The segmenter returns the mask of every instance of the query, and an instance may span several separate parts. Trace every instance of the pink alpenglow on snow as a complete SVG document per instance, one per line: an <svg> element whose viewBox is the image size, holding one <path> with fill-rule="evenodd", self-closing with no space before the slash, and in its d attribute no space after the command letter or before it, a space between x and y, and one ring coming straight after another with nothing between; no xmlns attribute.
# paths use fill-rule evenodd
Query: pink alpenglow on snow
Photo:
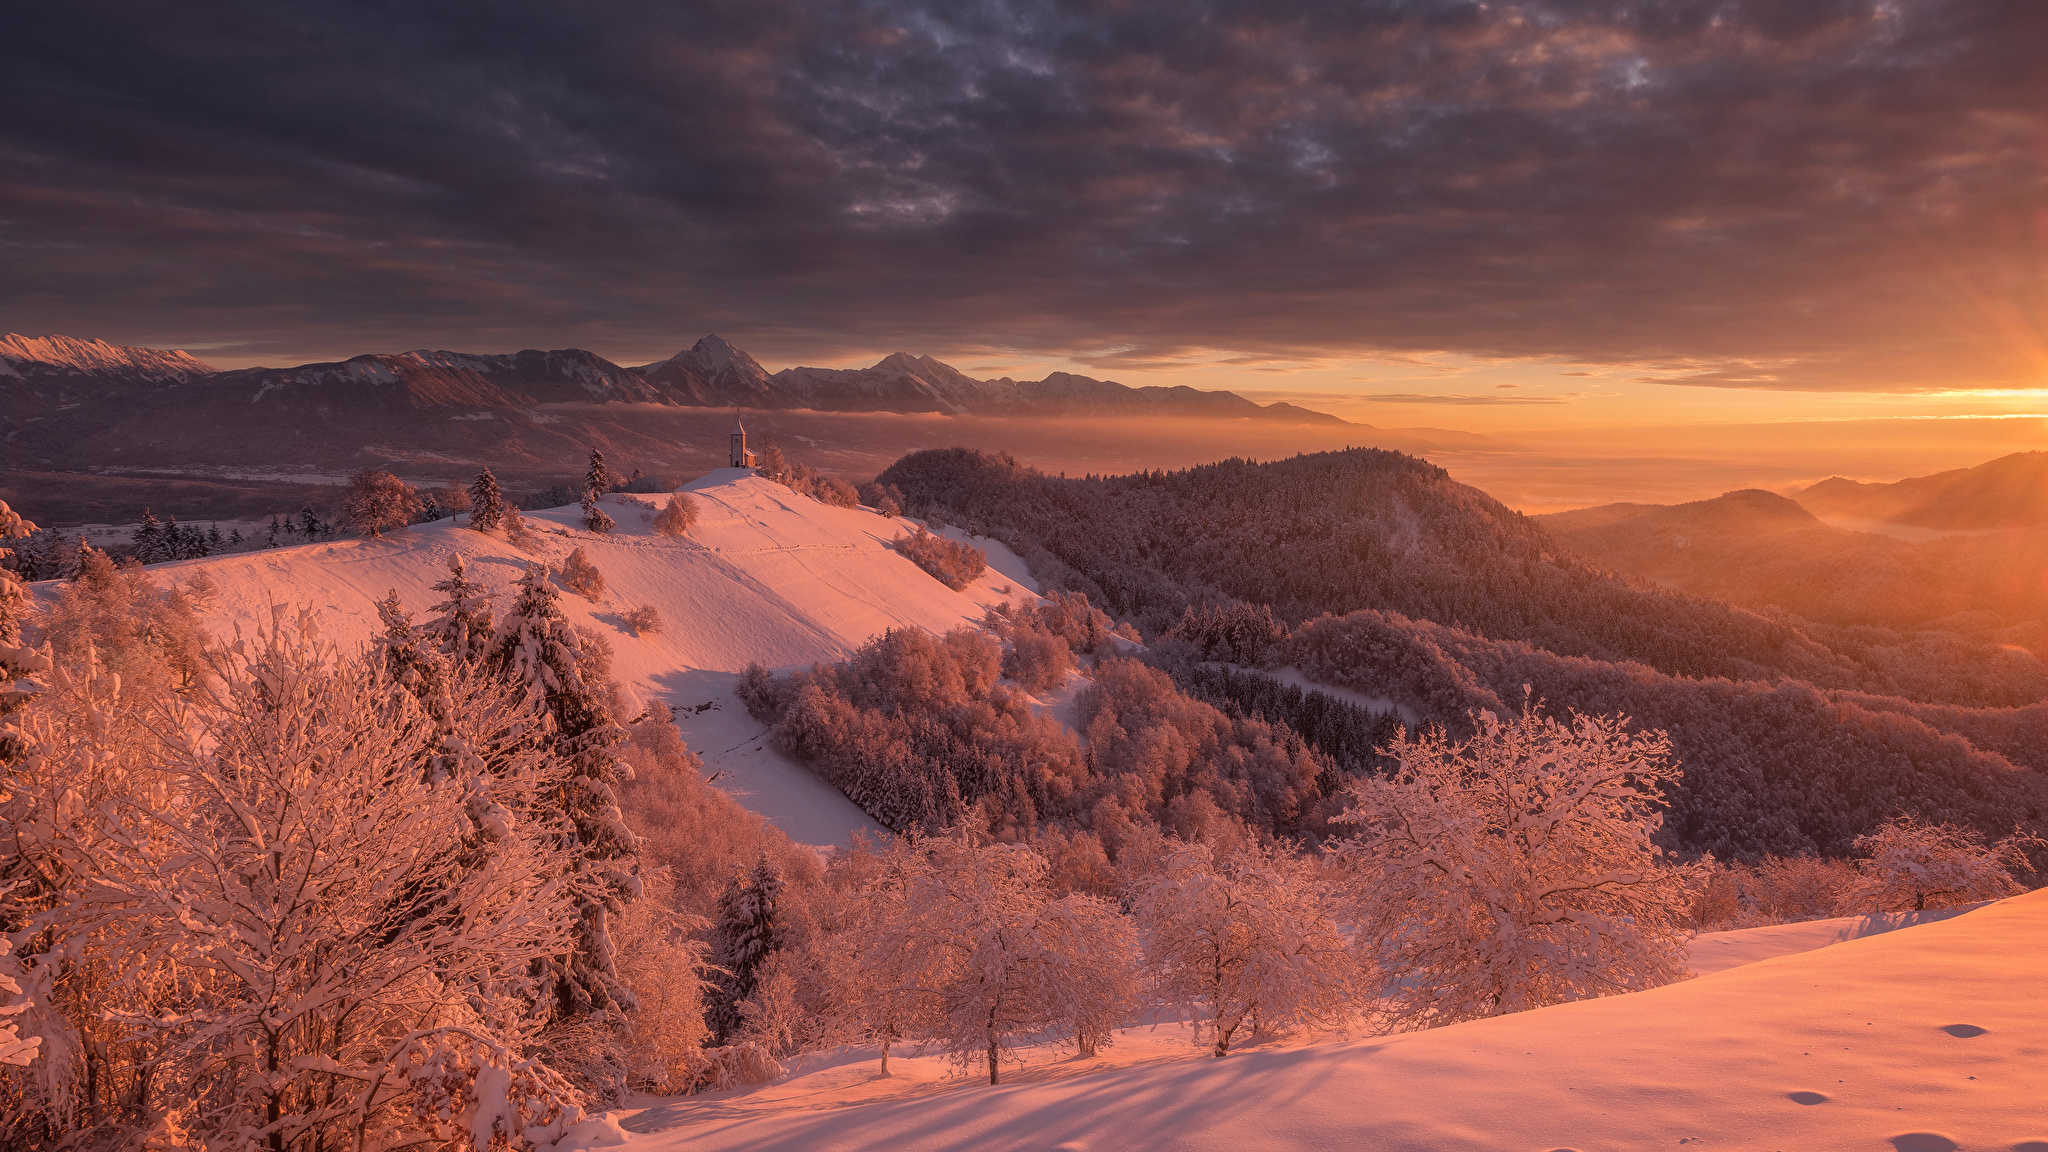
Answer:
<svg viewBox="0 0 2048 1152"><path fill-rule="evenodd" d="M998 1088L966 1081L949 1089L928 1080L897 1097L854 1105L872 1089L872 1064L823 1072L809 1093L785 1085L760 1104L733 1094L660 1103L623 1119L631 1152L931 1152L1065 1149L1128 1152L1279 1152L1323 1148L1491 1152L1508 1149L1620 1152L1679 1147L1857 1152L1891 1149L2034 1149L2048 1139L2048 1063L2041 1055L2048 1014L2048 891L2037 891L1944 920L1760 962L1636 994L1581 1001L1401 1035L1235 1052L1224 1060L1201 1058L1182 1041L1181 1058L1105 1071L1059 1075L1068 1066L1052 1060ZM1119 1032L1119 1043L1145 1044L1148 1028Z"/></svg>

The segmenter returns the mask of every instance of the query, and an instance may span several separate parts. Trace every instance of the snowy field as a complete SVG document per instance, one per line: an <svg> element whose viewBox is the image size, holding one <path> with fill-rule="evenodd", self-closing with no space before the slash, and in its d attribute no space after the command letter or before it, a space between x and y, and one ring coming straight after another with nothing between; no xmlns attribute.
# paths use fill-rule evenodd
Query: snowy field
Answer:
<svg viewBox="0 0 2048 1152"><path fill-rule="evenodd" d="M685 486L700 503L700 519L682 541L656 535L650 521L667 496L614 494L604 505L618 526L609 536L584 531L576 506L524 514L537 533L526 549L446 520L393 532L380 539L347 539L151 566L159 580L189 582L202 573L216 588L204 613L223 633L253 629L276 605L317 609L324 635L347 646L366 642L381 629L373 603L393 588L418 619L440 598L429 586L445 578L451 557L462 555L472 576L505 592L497 607L509 604L512 584L531 562L557 566L580 546L606 579L606 593L596 603L566 592L560 602L570 619L608 636L617 656L613 674L644 701L674 705L682 733L718 786L804 844L833 845L874 824L842 794L765 743L765 730L730 695L737 674L754 660L779 671L842 658L867 639L891 627L918 626L940 632L979 620L988 605L1039 600L1023 563L998 542L975 539L989 554L990 569L961 592L952 591L887 545L916 522L825 505L745 470L720 468ZM659 633L636 636L621 617L639 606L653 606L664 621ZM33 585L39 595L54 595L55 585Z"/></svg>
<svg viewBox="0 0 2048 1152"><path fill-rule="evenodd" d="M880 1080L872 1053L849 1053L758 1089L657 1102L621 1115L628 1152L930 1152L959 1149L1085 1152L1251 1152L1340 1149L1361 1152L1610 1152L1693 1147L1751 1152L2048 1152L2048 899L2044 890L1939 920L1828 943L1870 917L1717 935L1746 938L1756 949L1805 947L1644 993L1569 1004L1399 1036L1249 1048L1219 1061L1199 1054L1179 1028L1127 1029L1098 1061L1077 1061L1069 1051L1034 1052L1003 1087L952 1077L937 1060L892 1058L892 1078Z"/></svg>

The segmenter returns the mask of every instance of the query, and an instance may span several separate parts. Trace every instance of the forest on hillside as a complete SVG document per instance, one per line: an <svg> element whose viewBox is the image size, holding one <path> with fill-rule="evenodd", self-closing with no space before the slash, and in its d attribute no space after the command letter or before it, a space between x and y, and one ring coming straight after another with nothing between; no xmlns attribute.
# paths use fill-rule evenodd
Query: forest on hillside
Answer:
<svg viewBox="0 0 2048 1152"><path fill-rule="evenodd" d="M1073 478L1048 476L1007 456L946 448L907 455L876 479L913 515L946 521L1005 542L1054 586L1075 588L1153 637L1173 627L1189 606L1237 601L1267 605L1287 624L1370 607L1458 628L1489 639L1523 641L1560 655L1642 663L1670 675L1754 680L1799 679L1823 687L1968 706L2017 706L2048 697L2048 669L2028 653L1940 634L1861 629L1842 636L1605 572L1559 548L1539 525L1420 459L1374 448L1321 453L1261 464L1237 459L1182 470Z"/></svg>
<svg viewBox="0 0 2048 1152"><path fill-rule="evenodd" d="M1084 589L1115 615L1138 622L1155 641L1152 659L1186 689L1308 734L1328 727L1327 704L1246 678L1220 679L1217 668L1296 665L1313 680L1396 701L1424 723L1469 732L1472 715L1514 713L1530 696L1553 713L1622 714L1643 727L1667 731L1686 770L1660 838L1674 848L1742 859L1807 852L1838 856L1887 817L1912 812L2000 835L2019 823L2038 830L2048 812L2048 786L2027 743L2044 690L2042 666L2031 656L1938 633L1893 633L1874 628L1801 631L1793 623L1602 573L1554 547L1540 527L1418 459L1366 450L1121 477L1050 478L1002 457L951 449L908 456L879 478L909 509L1005 541L1052 584ZM1374 721L1348 718L1319 752L1330 756Z"/></svg>

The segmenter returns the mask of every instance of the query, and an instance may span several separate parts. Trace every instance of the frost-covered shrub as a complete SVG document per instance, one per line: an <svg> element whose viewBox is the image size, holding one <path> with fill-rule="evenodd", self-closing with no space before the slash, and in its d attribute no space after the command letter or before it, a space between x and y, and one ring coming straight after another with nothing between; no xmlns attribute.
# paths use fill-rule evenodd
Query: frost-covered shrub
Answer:
<svg viewBox="0 0 2048 1152"><path fill-rule="evenodd" d="M1849 915L1869 906L1857 902L1862 879L1851 863L1808 855L1793 857L1768 856L1753 865L1705 858L1690 872L1691 926L1702 931L1729 930Z"/></svg>
<svg viewBox="0 0 2048 1152"><path fill-rule="evenodd" d="M1924 821L1910 814L1886 822L1872 833L1857 839L1858 867L1864 882L1856 894L1858 901L1877 911L1914 911L1955 907L2017 894L2025 889L2014 880L2014 872L2033 872L2026 850L2047 847L2037 838L2016 833L1987 846L1982 835L1947 824Z"/></svg>
<svg viewBox="0 0 2048 1152"><path fill-rule="evenodd" d="M860 503L859 493L854 486L840 479L826 475L806 465L790 463L778 447L770 445L762 450L757 474L785 485L796 492L833 506L856 509Z"/></svg>
<svg viewBox="0 0 2048 1152"><path fill-rule="evenodd" d="M578 547L572 551L563 563L559 575L564 587L593 602L602 598L606 591L605 581L600 571L588 557L582 548Z"/></svg>
<svg viewBox="0 0 2048 1152"><path fill-rule="evenodd" d="M1247 844L1219 858L1210 846L1191 843L1170 848L1156 873L1136 886L1133 900L1153 987L1164 999L1208 1025L1213 1056L1222 1057L1247 1024L1278 1034L1301 1026L1340 1024L1353 1011L1350 1001L1364 970L1341 929L1338 897L1312 861L1280 848Z"/></svg>
<svg viewBox="0 0 2048 1152"><path fill-rule="evenodd" d="M682 538L695 523L699 514L698 502L687 493L673 493L669 497L664 507L656 516L653 522L654 531L661 535L672 538Z"/></svg>
<svg viewBox="0 0 2048 1152"><path fill-rule="evenodd" d="M622 614L621 619L637 636L644 635L657 634L663 630L663 622L659 611L653 606L644 605L632 609Z"/></svg>
<svg viewBox="0 0 2048 1152"><path fill-rule="evenodd" d="M373 537L379 537L385 528L403 527L413 522L423 506L419 493L388 471L365 468L353 474L343 504L343 516L350 526Z"/></svg>
<svg viewBox="0 0 2048 1152"><path fill-rule="evenodd" d="M1074 666L1072 651L1066 641L1050 632L1033 626L1026 625L1015 628L1010 635L1011 647L1004 657L1002 673L1027 691L1038 693L1061 685Z"/></svg>
<svg viewBox="0 0 2048 1152"><path fill-rule="evenodd" d="M1351 806L1336 819L1360 829L1337 853L1353 874L1355 922L1361 939L1372 943L1388 983L1384 1002L1396 1027L1423 1027L1656 986L1682 976L1688 897L1683 870L1666 861L1651 840L1660 823L1660 790L1680 777L1663 733L1630 732L1624 719L1574 715L1562 722L1539 715L1532 705L1510 720L1478 715L1473 738L1457 742L1435 729L1396 741L1387 751L1400 765L1390 777L1359 776L1348 784Z"/></svg>
<svg viewBox="0 0 2048 1152"><path fill-rule="evenodd" d="M982 550L932 533L921 527L916 532L897 537L893 543L895 549L951 589L962 590L986 569L986 555Z"/></svg>

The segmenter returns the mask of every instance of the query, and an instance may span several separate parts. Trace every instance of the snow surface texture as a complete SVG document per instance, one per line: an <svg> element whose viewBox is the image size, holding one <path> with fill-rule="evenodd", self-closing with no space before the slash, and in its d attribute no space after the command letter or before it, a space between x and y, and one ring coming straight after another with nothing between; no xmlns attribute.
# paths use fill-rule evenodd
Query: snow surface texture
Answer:
<svg viewBox="0 0 2048 1152"><path fill-rule="evenodd" d="M1901 1152L2048 1152L2048 903L2046 890L1995 903L1960 916L1750 964L1651 991L1565 1005L1392 1037L1244 1051L1223 1059L1159 1057L1148 1029L1120 1033L1156 1062L1089 1074L1058 1074L1087 1062L1048 1060L1003 1088L969 1083L860 1104L877 1091L872 1059L755 1090L770 1097L757 1108L732 1095L665 1102L625 1118L629 1152L809 1152L937 1152L942 1149L1153 1152L1255 1152L1303 1149L1626 1152L1673 1147L1814 1152L1897 1149Z"/></svg>
<svg viewBox="0 0 2048 1152"><path fill-rule="evenodd" d="M618 526L610 536L586 532L576 506L523 514L536 533L528 550L447 520L390 533L380 539L343 540L151 566L160 580L188 581L203 572L219 589L205 614L224 634L239 626L246 633L269 619L271 603L317 608L325 636L346 646L364 642L380 631L373 603L393 587L418 620L441 598L428 587L445 578L451 556L462 554L472 575L505 593L494 604L502 613L513 582L532 561L557 567L579 546L604 576L607 592L597 604L566 592L560 602L571 621L607 635L616 653L614 676L644 702L670 703L689 747L703 756L706 777L802 843L833 845L874 824L837 790L766 744L765 731L730 695L737 674L752 660L779 670L843 658L861 643L891 627L916 626L939 632L980 620L986 605L1038 601L1022 563L998 542L971 540L989 553L989 571L956 593L887 546L916 522L825 505L743 469L718 469L685 486L700 504L700 520L681 541L655 535L650 520L667 495L614 495L603 504ZM622 615L641 606L654 606L663 621L661 631L635 637ZM38 595L54 596L55 585L35 584Z"/></svg>

